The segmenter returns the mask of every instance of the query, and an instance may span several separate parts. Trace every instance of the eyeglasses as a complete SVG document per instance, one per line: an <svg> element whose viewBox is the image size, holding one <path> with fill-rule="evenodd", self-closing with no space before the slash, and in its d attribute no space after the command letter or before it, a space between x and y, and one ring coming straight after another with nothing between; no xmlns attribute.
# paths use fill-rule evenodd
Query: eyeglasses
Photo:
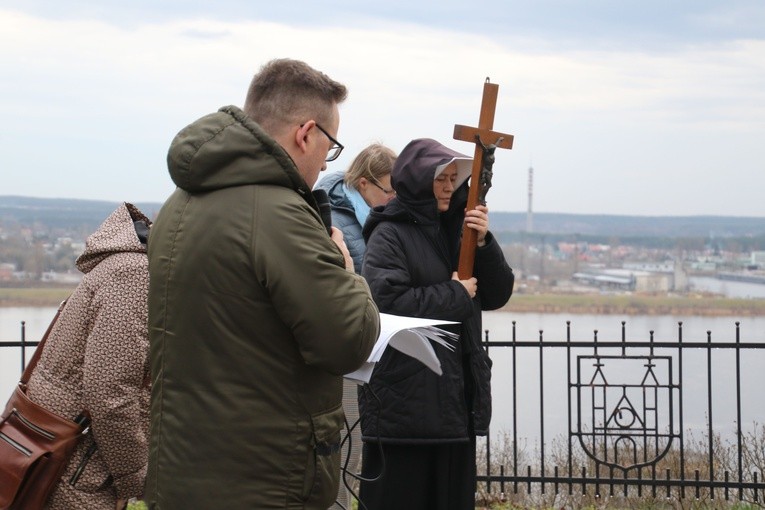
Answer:
<svg viewBox="0 0 765 510"><path fill-rule="evenodd" d="M396 191L392 189L387 189L381 185L377 179L373 177L369 179L371 183L382 191L387 195L395 195Z"/></svg>
<svg viewBox="0 0 765 510"><path fill-rule="evenodd" d="M315 123L316 127L324 134L328 137L328 138L333 144L330 148L326 157L325 160L327 162L333 161L339 157L344 148L345 147L341 144L334 138L323 128L317 123ZM304 124L301 124L300 127L304 127Z"/></svg>

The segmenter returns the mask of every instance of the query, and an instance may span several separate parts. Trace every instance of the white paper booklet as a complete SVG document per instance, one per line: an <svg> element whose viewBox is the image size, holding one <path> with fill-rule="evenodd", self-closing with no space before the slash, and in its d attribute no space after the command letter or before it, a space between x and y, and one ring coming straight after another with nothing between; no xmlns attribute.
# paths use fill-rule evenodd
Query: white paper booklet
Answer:
<svg viewBox="0 0 765 510"><path fill-rule="evenodd" d="M442 374L440 363L430 342L434 342L452 351L456 348L454 344L458 339L458 335L435 326L439 324L455 324L451 321L428 319L423 319L380 313L380 334L366 363L356 371L345 375L345 378L353 380L361 384L369 382L375 363L380 360L384 351L388 345L402 352L419 360L438 375Z"/></svg>

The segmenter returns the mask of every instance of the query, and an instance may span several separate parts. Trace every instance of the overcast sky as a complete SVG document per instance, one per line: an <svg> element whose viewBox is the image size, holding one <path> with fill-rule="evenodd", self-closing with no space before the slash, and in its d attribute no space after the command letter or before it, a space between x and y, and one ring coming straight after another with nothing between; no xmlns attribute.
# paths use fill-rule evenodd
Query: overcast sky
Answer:
<svg viewBox="0 0 765 510"><path fill-rule="evenodd" d="M298 58L349 86L349 99L342 105L339 139L347 149L327 172L342 171L365 145L377 140L399 151L413 138L432 137L461 152L472 154L472 145L451 139L454 124L477 125L483 83L487 77L500 86L494 129L515 135L513 151L498 150L488 202L491 210L526 211L529 167L534 166L534 211L541 212L641 215L690 215L765 216L765 3L761 0L618 1L614 0L462 1L365 1L143 0L0 0L0 195L162 202L174 189L164 164L169 143L179 130L197 118L228 104L242 105L249 81L262 64L275 57Z"/></svg>

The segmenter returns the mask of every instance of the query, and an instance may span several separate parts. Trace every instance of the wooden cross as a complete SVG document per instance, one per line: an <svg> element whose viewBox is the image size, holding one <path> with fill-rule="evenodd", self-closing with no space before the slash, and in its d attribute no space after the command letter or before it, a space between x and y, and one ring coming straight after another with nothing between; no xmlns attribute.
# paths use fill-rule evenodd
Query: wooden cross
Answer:
<svg viewBox="0 0 765 510"><path fill-rule="evenodd" d="M455 125L453 139L475 143L475 148L467 206L467 210L475 209L479 203L485 204L485 195L491 185L491 169L494 159L493 152L497 147L511 150L513 143L513 135L493 131L493 126L499 85L490 83L487 77L484 87L478 127L477 128L460 125ZM475 230L469 228L463 230L463 234L458 267L458 275L460 279L467 279L472 277L477 243L477 234Z"/></svg>

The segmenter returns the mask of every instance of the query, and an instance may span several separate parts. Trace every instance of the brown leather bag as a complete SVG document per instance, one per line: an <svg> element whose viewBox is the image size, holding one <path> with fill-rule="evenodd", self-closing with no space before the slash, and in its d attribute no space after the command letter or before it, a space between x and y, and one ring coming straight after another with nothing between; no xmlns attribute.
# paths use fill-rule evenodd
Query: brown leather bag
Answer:
<svg viewBox="0 0 765 510"><path fill-rule="evenodd" d="M65 300L59 308L28 365L22 375L19 383L8 402L0 420L0 510L33 510L42 509L58 482L80 438L88 432L89 417L86 412L80 415L77 422L72 419L61 417L31 401L26 394L27 384L42 352L45 343L64 306Z"/></svg>

